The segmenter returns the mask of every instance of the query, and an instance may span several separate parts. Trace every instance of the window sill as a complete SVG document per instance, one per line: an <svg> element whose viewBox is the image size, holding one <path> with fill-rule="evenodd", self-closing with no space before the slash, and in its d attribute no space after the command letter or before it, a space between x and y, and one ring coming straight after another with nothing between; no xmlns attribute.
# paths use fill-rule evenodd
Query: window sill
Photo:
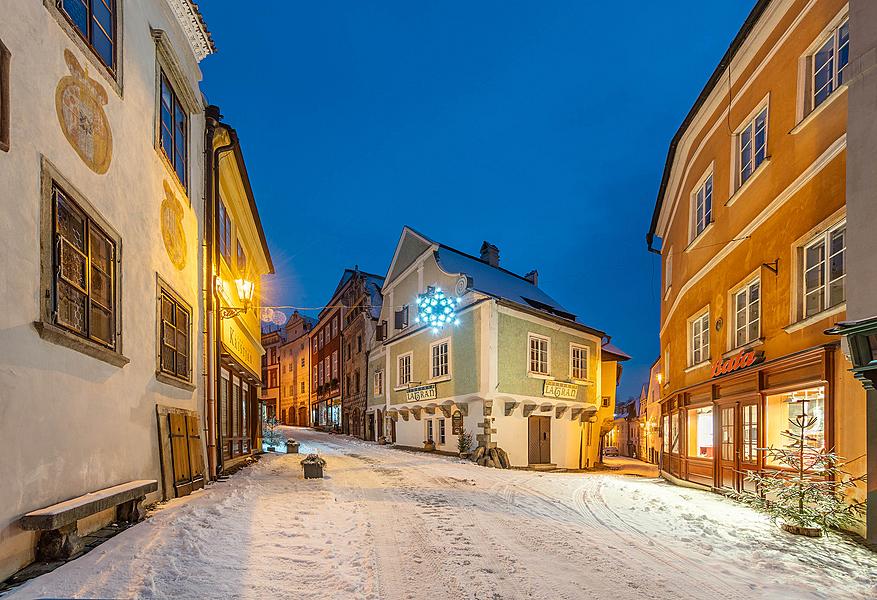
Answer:
<svg viewBox="0 0 877 600"><path fill-rule="evenodd" d="M763 344L765 338L762 337L737 347L733 348L722 355L722 358L725 359L732 357L744 350L750 350L759 346Z"/></svg>
<svg viewBox="0 0 877 600"><path fill-rule="evenodd" d="M118 352L103 347L84 339L48 322L37 321L33 324L41 338L47 341L82 353L117 367L122 367L129 363L130 359Z"/></svg>
<svg viewBox="0 0 877 600"><path fill-rule="evenodd" d="M706 367L711 365L711 359L708 359L687 367L684 371L686 374L692 372L701 368Z"/></svg>
<svg viewBox="0 0 877 600"><path fill-rule="evenodd" d="M690 242L683 252L687 253L694 249L711 229L714 222L711 220L709 224L694 238Z"/></svg>
<svg viewBox="0 0 877 600"><path fill-rule="evenodd" d="M432 378L427 380L427 383L430 384L449 381L451 380L451 375L445 375L440 377Z"/></svg>
<svg viewBox="0 0 877 600"><path fill-rule="evenodd" d="M767 168L771 162L771 157L767 156L764 160L749 177L734 193L725 204L726 208L732 206L739 198Z"/></svg>
<svg viewBox="0 0 877 600"><path fill-rule="evenodd" d="M663 296L663 300L666 301L667 301L670 295L671 289L672 291L672 286L666 288Z"/></svg>
<svg viewBox="0 0 877 600"><path fill-rule="evenodd" d="M155 373L156 380L160 382L186 391L193 392L196 390L196 386L189 382L169 375L159 371Z"/></svg>
<svg viewBox="0 0 877 600"><path fill-rule="evenodd" d="M830 105L834 103L837 98L843 95L847 88L848 84L844 83L839 87L825 100L818 106L809 113L790 131L790 135L795 135L799 133L821 113Z"/></svg>
<svg viewBox="0 0 877 600"><path fill-rule="evenodd" d="M409 387L408 385L403 385L399 386L396 386L392 389L397 392L402 391L406 391L410 388Z"/></svg>
<svg viewBox="0 0 877 600"><path fill-rule="evenodd" d="M594 382L590 380L586 379L582 379L570 377L570 382L577 385L587 386L594 385Z"/></svg>
<svg viewBox="0 0 877 600"><path fill-rule="evenodd" d="M551 376L547 374L542 374L538 373L528 372L527 375L528 378L544 380L554 380L554 377Z"/></svg>
<svg viewBox="0 0 877 600"><path fill-rule="evenodd" d="M789 334L794 333L830 317L846 311L846 302L843 303L822 311L804 319L800 320L785 327L784 331Z"/></svg>

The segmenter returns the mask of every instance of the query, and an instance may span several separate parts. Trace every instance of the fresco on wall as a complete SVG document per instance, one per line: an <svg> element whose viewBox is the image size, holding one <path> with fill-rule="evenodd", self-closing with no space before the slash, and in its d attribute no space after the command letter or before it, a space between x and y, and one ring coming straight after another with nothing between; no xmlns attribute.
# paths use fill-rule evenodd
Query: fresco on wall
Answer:
<svg viewBox="0 0 877 600"><path fill-rule="evenodd" d="M71 51L65 49L64 56L71 74L62 78L57 85L55 95L56 112L64 135L82 160L94 171L99 174L107 173L112 155L112 134L103 107L108 101L107 93L99 83L89 77L87 71L79 63Z"/></svg>
<svg viewBox="0 0 877 600"><path fill-rule="evenodd" d="M162 202L160 212L161 230L164 243L167 253L172 263L177 269L181 270L186 266L187 254L186 238L183 223L183 207L167 181L164 181L164 188L165 197Z"/></svg>

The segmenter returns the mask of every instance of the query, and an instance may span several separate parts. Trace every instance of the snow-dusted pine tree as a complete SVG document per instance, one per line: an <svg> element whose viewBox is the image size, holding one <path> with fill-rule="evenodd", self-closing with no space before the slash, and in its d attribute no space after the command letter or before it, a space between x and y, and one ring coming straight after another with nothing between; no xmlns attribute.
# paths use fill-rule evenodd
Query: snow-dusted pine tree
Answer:
<svg viewBox="0 0 877 600"><path fill-rule="evenodd" d="M854 477L845 470L846 463L836 453L825 449L817 437L808 433L817 422L817 417L803 413L789 419L790 429L781 433L788 443L781 447L772 446L763 450L772 463L779 465L783 468L747 472L747 480L755 483L755 491L744 491L733 494L737 499L767 513L785 525L784 529L796 532L795 527L820 529L837 528L849 528L861 520L865 511L865 503L848 498L848 492L855 488L857 483L865 481L865 476Z"/></svg>
<svg viewBox="0 0 877 600"><path fill-rule="evenodd" d="M458 438L458 452L461 454L468 453L471 447L472 439L471 433L463 429L461 433Z"/></svg>

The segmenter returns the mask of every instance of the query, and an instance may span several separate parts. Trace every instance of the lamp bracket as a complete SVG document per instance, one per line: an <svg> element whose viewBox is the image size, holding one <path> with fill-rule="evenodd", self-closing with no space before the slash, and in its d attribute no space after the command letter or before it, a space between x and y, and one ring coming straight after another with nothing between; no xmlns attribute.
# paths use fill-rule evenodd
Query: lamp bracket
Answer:
<svg viewBox="0 0 877 600"><path fill-rule="evenodd" d="M778 273L778 264L779 258L778 258L773 261L769 263L763 263L763 265L762 266L773 272L776 276Z"/></svg>

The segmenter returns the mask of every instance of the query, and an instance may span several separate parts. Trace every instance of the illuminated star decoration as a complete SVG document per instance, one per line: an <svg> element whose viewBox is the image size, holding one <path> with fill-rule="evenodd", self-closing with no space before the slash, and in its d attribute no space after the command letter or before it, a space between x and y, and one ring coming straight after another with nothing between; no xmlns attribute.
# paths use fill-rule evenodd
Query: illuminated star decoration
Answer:
<svg viewBox="0 0 877 600"><path fill-rule="evenodd" d="M441 288L429 286L425 294L419 295L417 299L418 313L414 323L423 323L430 327L433 333L438 333L445 325L460 325L457 318L455 308L461 301L460 297L454 298L449 297L442 292Z"/></svg>

